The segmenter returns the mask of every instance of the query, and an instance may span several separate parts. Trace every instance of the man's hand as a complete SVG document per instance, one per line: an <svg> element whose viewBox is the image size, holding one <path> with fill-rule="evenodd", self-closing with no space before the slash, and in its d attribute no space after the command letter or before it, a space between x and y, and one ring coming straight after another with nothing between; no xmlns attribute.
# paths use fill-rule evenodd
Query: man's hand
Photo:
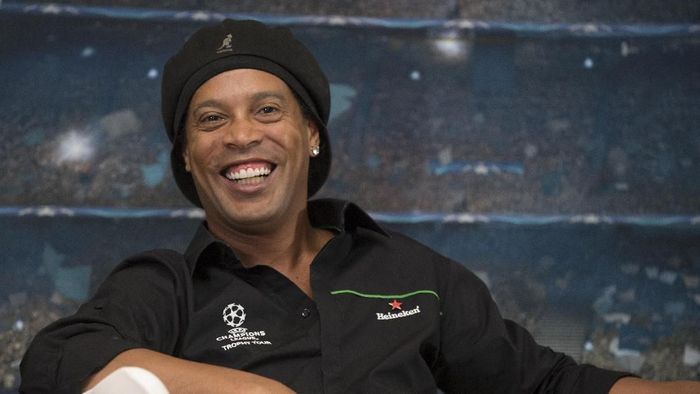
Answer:
<svg viewBox="0 0 700 394"><path fill-rule="evenodd" d="M610 394L696 394L700 393L700 382L688 381L681 381L659 382L640 379L639 378L627 377L617 381L610 390Z"/></svg>
<svg viewBox="0 0 700 394"><path fill-rule="evenodd" d="M258 375L243 371L202 363L185 360L146 349L132 349L120 353L101 370L87 380L84 389L90 389L111 373L121 367L130 366L141 367L155 374L163 383L171 394L204 392L214 394L248 393L273 394L289 394L294 392L286 386L274 380Z"/></svg>

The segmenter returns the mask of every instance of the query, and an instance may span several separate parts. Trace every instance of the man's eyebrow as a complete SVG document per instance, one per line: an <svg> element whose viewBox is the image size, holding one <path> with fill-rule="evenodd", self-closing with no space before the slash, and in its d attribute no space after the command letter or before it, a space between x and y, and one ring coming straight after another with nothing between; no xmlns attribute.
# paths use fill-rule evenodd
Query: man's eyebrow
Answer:
<svg viewBox="0 0 700 394"><path fill-rule="evenodd" d="M195 106L191 108L191 112L195 112L200 109L206 107L215 107L219 108L223 107L223 105L221 101L216 99L209 99L196 104Z"/></svg>
<svg viewBox="0 0 700 394"><path fill-rule="evenodd" d="M281 93L276 91L261 91L263 92L258 92L252 95L252 99L257 101L269 98L276 98L284 102L287 100L285 96Z"/></svg>
<svg viewBox="0 0 700 394"><path fill-rule="evenodd" d="M288 101L284 94L276 91L262 91L253 94L250 96L253 101L258 101L270 98L274 98L278 99L283 102ZM191 110L193 112L205 107L215 107L220 108L225 106L222 100L216 99L209 99L196 104Z"/></svg>

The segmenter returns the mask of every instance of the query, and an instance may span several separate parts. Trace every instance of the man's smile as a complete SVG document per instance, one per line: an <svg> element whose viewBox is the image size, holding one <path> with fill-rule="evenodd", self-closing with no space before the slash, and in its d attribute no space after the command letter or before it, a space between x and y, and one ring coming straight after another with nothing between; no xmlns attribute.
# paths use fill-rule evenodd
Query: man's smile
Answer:
<svg viewBox="0 0 700 394"><path fill-rule="evenodd" d="M266 161L255 161L242 163L229 166L222 170L222 175L229 180L241 185L256 184L261 183L265 177L269 176L276 167L276 165Z"/></svg>

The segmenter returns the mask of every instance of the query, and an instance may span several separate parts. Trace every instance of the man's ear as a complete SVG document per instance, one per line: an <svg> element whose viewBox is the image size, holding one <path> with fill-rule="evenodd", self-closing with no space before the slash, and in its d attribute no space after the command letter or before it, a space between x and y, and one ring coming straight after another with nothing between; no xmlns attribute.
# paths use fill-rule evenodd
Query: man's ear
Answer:
<svg viewBox="0 0 700 394"><path fill-rule="evenodd" d="M185 165L185 169L187 172L191 172L191 170L188 151L187 147L186 147L182 149L182 153L181 154Z"/></svg>
<svg viewBox="0 0 700 394"><path fill-rule="evenodd" d="M307 119L307 126L309 134L309 146L319 146L320 144L320 134L317 125L314 121L309 119L308 121Z"/></svg>

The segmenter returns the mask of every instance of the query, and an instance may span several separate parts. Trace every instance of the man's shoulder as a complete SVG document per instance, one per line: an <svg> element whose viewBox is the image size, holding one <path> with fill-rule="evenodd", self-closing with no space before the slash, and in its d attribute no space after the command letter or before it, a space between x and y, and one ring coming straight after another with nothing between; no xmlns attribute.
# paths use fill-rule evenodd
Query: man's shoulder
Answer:
<svg viewBox="0 0 700 394"><path fill-rule="evenodd" d="M415 238L403 232L391 229L386 229L387 237L372 231L364 230L358 231L355 244L357 248L364 248L367 253L374 256L385 264L390 263L417 272L434 272L442 277L467 281L481 281L469 267L468 262L455 260L442 252Z"/></svg>
<svg viewBox="0 0 700 394"><path fill-rule="evenodd" d="M380 234L370 230L361 229L357 232L355 244L357 248L365 248L380 254L393 261L399 261L405 264L410 264L417 263L423 265L427 264L432 265L445 265L460 264L456 262L430 246L415 238L400 231L392 229L386 229L386 234Z"/></svg>
<svg viewBox="0 0 700 394"><path fill-rule="evenodd" d="M380 222L384 231L383 233L378 233L378 232L366 229L359 229L357 232L360 238L370 240L373 242L380 243L399 251L405 250L414 253L440 256L444 258L440 253L425 243L399 230L394 229Z"/></svg>

